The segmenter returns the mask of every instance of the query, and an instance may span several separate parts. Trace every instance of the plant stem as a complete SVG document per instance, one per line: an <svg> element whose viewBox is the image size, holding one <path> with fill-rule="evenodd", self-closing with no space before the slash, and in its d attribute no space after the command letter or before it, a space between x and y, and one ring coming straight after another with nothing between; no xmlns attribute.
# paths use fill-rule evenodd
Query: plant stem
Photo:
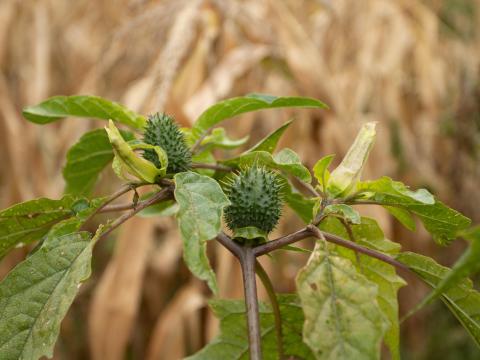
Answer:
<svg viewBox="0 0 480 360"><path fill-rule="evenodd" d="M271 304L274 316L275 324L276 336L277 340L278 356L279 360L283 360L284 358L283 336L282 331L282 321L279 304L277 298L276 294L274 290L273 285L268 275L265 270L260 263L256 260L256 272L258 276L262 282L267 293Z"/></svg>
<svg viewBox="0 0 480 360"><path fill-rule="evenodd" d="M161 190L148 199L136 205L137 206L127 213L124 214L116 219L109 225L107 225L108 229L99 237L99 240L107 236L114 230L119 226L142 210L150 206L156 202L169 198L172 194L172 187L170 186Z"/></svg>
<svg viewBox="0 0 480 360"><path fill-rule="evenodd" d="M262 360L260 327L259 314L259 310L255 274L255 266L256 258L253 249L249 246L242 247L243 251L240 263L241 263L243 280L247 317L247 323L249 343L250 357L251 360Z"/></svg>
<svg viewBox="0 0 480 360"><path fill-rule="evenodd" d="M409 270L407 266L397 261L389 256L371 249L362 246L342 238L336 235L321 231L313 225L308 225L307 227L296 232L258 246L253 249L256 256L264 255L272 251L306 238L311 237L322 238L322 234L327 241L331 242L369 256L404 270Z"/></svg>

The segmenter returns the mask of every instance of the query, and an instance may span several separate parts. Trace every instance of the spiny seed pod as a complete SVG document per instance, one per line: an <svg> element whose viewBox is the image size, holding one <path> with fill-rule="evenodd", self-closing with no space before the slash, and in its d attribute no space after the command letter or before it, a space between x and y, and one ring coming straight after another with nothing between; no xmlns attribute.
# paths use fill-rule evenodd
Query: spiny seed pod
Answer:
<svg viewBox="0 0 480 360"><path fill-rule="evenodd" d="M175 173L189 170L191 166L191 152L186 143L185 138L173 118L165 114L156 113L148 118L144 134L144 142L151 145L160 146L166 152L168 159L168 164L167 173ZM161 165L157 155L153 149L148 149L144 151L143 157L152 162L160 169Z"/></svg>
<svg viewBox="0 0 480 360"><path fill-rule="evenodd" d="M225 208L224 215L227 226L232 230L249 227L255 227L267 233L271 232L277 224L281 215L281 209L283 201L281 197L281 187L279 178L274 172L255 166L242 171L234 177L227 190L227 196L232 204Z"/></svg>

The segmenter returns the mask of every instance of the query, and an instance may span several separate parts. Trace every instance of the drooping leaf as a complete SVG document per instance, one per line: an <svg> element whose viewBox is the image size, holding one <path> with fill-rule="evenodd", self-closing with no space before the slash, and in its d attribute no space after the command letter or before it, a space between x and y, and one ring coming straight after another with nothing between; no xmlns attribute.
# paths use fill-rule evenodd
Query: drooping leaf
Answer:
<svg viewBox="0 0 480 360"><path fill-rule="evenodd" d="M436 242L442 245L447 245L451 240L455 238L457 232L467 228L470 224L470 220L457 211L450 208L434 198L427 190L421 189L414 192L400 182L394 181L386 176L376 180L362 182L357 185L357 190L363 192L365 198L372 200L382 205L390 207L397 207L405 209L419 217L425 227L431 234Z"/></svg>
<svg viewBox="0 0 480 360"><path fill-rule="evenodd" d="M370 281L358 271L349 259L342 257L328 249L328 246L319 240L306 266L299 272L296 282L305 317L305 322L303 330L303 339L314 353L317 359L379 359L381 341L387 328L387 323L376 300L378 293L377 285Z"/></svg>
<svg viewBox="0 0 480 360"><path fill-rule="evenodd" d="M418 310L432 301L464 279L480 271L480 226L478 226L461 233L461 236L469 241L470 245L460 258L446 275L436 286L432 292L420 303L416 310Z"/></svg>
<svg viewBox="0 0 480 360"><path fill-rule="evenodd" d="M229 149L234 149L241 146L247 142L250 136L246 136L242 138L234 140L228 137L224 128L219 127L212 130L211 134L207 136L202 140L201 145L204 150L216 148Z"/></svg>
<svg viewBox="0 0 480 360"><path fill-rule="evenodd" d="M54 345L59 333L60 324L78 291L81 282L90 276L90 269L93 241L87 232L64 234L65 230L58 226L53 234L49 234L41 248L14 268L0 284L0 348L1 358L7 360L36 360L43 356L52 357Z"/></svg>
<svg viewBox="0 0 480 360"><path fill-rule="evenodd" d="M480 293L473 288L472 282L468 279L463 279L441 294L442 300L471 336L479 348L480 346ZM425 283L434 288L448 275L450 269L440 265L430 258L415 253L405 252L398 255L396 259L406 265L422 279Z"/></svg>
<svg viewBox="0 0 480 360"><path fill-rule="evenodd" d="M156 181L157 177L165 175L167 164L162 163L162 168L158 169L153 163L135 154L134 150L125 140L112 121L110 119L108 127L105 127L108 137L113 149L115 157L114 158L113 168L119 177L126 179L126 173L128 173L139 179L148 183L153 183ZM158 146L152 146L157 152L161 160L165 160L167 158Z"/></svg>
<svg viewBox="0 0 480 360"><path fill-rule="evenodd" d="M337 214L341 215L344 219L353 224L360 224L361 220L360 218L360 214L352 207L348 205L344 204L331 204L326 206L324 210L324 214Z"/></svg>
<svg viewBox="0 0 480 360"><path fill-rule="evenodd" d="M198 139L212 127L224 120L243 113L264 109L287 107L320 108L328 108L325 104L315 99L300 97L278 97L270 95L260 94L250 94L243 97L238 97L225 100L214 104L203 112L193 125L192 130L193 139Z"/></svg>
<svg viewBox="0 0 480 360"><path fill-rule="evenodd" d="M384 340L390 350L392 359L400 359L399 342L398 300L397 295L398 289L406 284L404 280L396 274L394 267L390 265L368 256L360 254L356 255L353 251L339 246L334 249L341 255L349 259L356 266L357 270L367 277L370 281L378 285L378 291L377 300L381 310L388 320L389 324ZM356 243L366 247L386 254L392 256L396 255L400 249L400 245L385 238L384 234L374 219L362 217L361 224L355 225L351 225L352 234ZM339 219L329 217L322 221L320 228L325 231L349 240L349 234Z"/></svg>
<svg viewBox="0 0 480 360"><path fill-rule="evenodd" d="M368 122L362 126L354 142L338 167L334 169L330 175L327 185L327 192L334 197L346 195L352 190L360 179L362 171L375 140L376 134L375 127L377 122Z"/></svg>
<svg viewBox="0 0 480 360"><path fill-rule="evenodd" d="M184 259L191 272L199 278L206 281L215 294L218 292L215 275L209 264L206 252L206 241L210 240L216 237L220 231L221 225L222 211L225 206L229 205L229 202L218 183L210 177L191 172L183 172L175 175L174 179L176 186L174 194L179 206L177 217L184 246Z"/></svg>
<svg viewBox="0 0 480 360"><path fill-rule="evenodd" d="M142 116L132 111L117 103L109 101L100 97L94 96L83 95L81 96L54 96L34 106L28 106L23 109L23 116L30 121L39 124L46 124L67 117L82 117L103 119L107 120L111 119L140 130L146 124L146 119Z"/></svg>
<svg viewBox="0 0 480 360"><path fill-rule="evenodd" d="M249 352L244 302L240 300L210 300L210 306L216 316L220 321L220 334L199 352L185 359L187 360L223 360L230 359L249 360ZM298 298L294 295L277 295L281 314L283 320L282 324L285 358L292 357L306 360L314 358L307 346L303 343L301 335L303 322L303 313ZM278 354L273 313L270 306L264 303L259 303L263 360L278 360Z"/></svg>
<svg viewBox="0 0 480 360"><path fill-rule="evenodd" d="M290 125L291 125L292 121L288 121L280 127L272 132L259 142L246 152L265 151L272 154L274 152L281 137Z"/></svg>
<svg viewBox="0 0 480 360"><path fill-rule="evenodd" d="M51 227L62 220L66 219L75 215L75 205L79 199L68 195L59 200L54 200L42 198L17 204L0 212L0 258L2 257L15 246L23 246L40 239L48 232Z"/></svg>
<svg viewBox="0 0 480 360"><path fill-rule="evenodd" d="M113 150L107 135L104 129L97 129L86 133L69 150L66 157L67 161L63 171L63 176L66 182L65 194L88 195L91 191L100 173L113 158ZM133 139L133 134L126 131L121 131L122 137L128 141Z"/></svg>
<svg viewBox="0 0 480 360"><path fill-rule="evenodd" d="M330 173L328 169L328 168L332 161L335 155L331 154L332 155L327 155L323 157L319 160L316 163L313 168L315 178L317 179L318 185L324 193L326 190L326 185L328 182L330 177Z"/></svg>
<svg viewBox="0 0 480 360"><path fill-rule="evenodd" d="M273 155L265 151L258 151L245 153L237 157L223 161L223 164L233 167L247 167L255 164L269 168L279 170L296 177L305 182L310 183L311 181L311 175L309 171L301 162L297 154L292 150L288 148L284 148L277 154Z"/></svg>

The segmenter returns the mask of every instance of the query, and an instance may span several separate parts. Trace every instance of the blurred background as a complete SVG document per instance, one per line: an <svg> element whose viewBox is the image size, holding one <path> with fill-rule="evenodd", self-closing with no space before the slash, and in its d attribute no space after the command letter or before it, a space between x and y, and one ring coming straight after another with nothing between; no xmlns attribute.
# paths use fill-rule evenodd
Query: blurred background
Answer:
<svg viewBox="0 0 480 360"><path fill-rule="evenodd" d="M174 115L182 125L189 126L206 107L221 99L253 92L316 97L330 105L330 111L270 110L238 118L225 124L232 136L250 135L250 145L290 118L296 119L280 144L295 149L310 168L321 156L336 152L338 164L363 121L378 121L378 138L363 178L387 175L416 187L426 187L445 202L479 223L480 127L480 0L132 0L0 0L0 208L39 196L60 197L63 190L62 168L66 151L84 131L103 126L103 122L68 120L41 127L24 121L20 109L53 95L94 94L118 101L144 114L162 110ZM205 285L193 279L181 261L181 243L172 218L136 218L96 248L93 276L83 287L64 321L54 359L179 359L199 349L216 334L218 324L205 306L210 295ZM438 302L402 324L402 351L405 359L479 359L479 350L442 304ZM451 264L465 247L461 242L446 249L435 246L421 226L414 235L404 230L380 209L363 209L364 214L377 217L388 237L401 243L404 249L426 253L445 265ZM212 243L209 249L212 264L216 268L222 297L242 297L240 272L232 256ZM279 254L265 263L278 292L294 291L294 275L306 260L305 254ZM411 284L400 291L401 313L407 312L428 290L412 278ZM0 263L0 277L25 256L28 249L18 249ZM106 171L96 191L100 196L118 188L110 171ZM301 223L288 211L275 235L300 228Z"/></svg>

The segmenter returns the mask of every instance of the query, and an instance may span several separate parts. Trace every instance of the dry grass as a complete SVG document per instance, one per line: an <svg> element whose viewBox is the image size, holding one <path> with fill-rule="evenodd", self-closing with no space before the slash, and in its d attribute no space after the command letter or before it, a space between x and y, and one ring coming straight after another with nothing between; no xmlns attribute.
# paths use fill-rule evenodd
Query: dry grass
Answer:
<svg viewBox="0 0 480 360"><path fill-rule="evenodd" d="M66 150L84 131L100 124L76 119L42 127L27 123L21 116L21 108L55 94L92 93L120 101L143 113L162 110L174 114L180 122L188 126L207 106L220 99L253 91L284 95L302 95L320 98L332 106L330 111L295 111L296 120L282 144L294 148L310 167L322 154L337 153L340 160L361 123L373 120L379 121L379 137L364 177L389 175L415 186L427 186L443 200L479 221L479 116L480 15L473 11L480 9L480 0L334 0L203 0L112 0L1 0L0 13L0 207L38 196L60 197L62 190L61 168ZM214 335L217 323L204 308L208 294L204 285L191 278L181 261L181 245L171 220L133 220L113 241L98 246L93 279L85 285L63 326L56 354L57 359L118 359L129 353L135 359L177 359L194 350ZM425 251L447 264L461 248L446 252L434 249L425 233L407 234L382 212L375 210L369 214L378 216L389 237L401 242L406 249ZM270 111L229 122L227 126L235 135L251 134L252 143L287 119L294 112ZM222 296L241 297L239 269L225 250L211 246L212 261L218 270ZM266 266L274 270L279 291L292 291L294 274L305 258L285 255ZM419 355L423 348L424 317L406 324L406 342ZM401 292L403 310L419 299L425 289L415 285ZM26 252L20 250L0 263L1 275L22 258ZM299 223L291 219L278 232L294 228ZM103 182L100 192L109 191L109 180Z"/></svg>

